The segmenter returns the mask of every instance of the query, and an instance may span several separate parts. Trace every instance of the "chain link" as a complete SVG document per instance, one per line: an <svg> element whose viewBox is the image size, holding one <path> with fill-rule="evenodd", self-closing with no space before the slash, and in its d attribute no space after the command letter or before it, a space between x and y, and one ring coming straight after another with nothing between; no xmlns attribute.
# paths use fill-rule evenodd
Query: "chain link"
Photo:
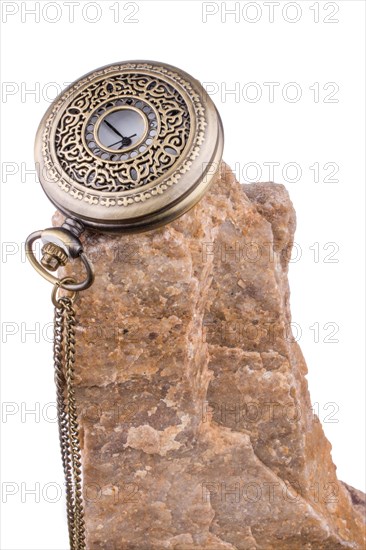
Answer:
<svg viewBox="0 0 366 550"><path fill-rule="evenodd" d="M57 397L57 405L59 433L62 461L65 479L67 516L69 532L70 550L85 550L85 528L82 489L82 477L81 456L79 436L79 429L75 397L74 378L75 348L75 311L73 307L73 299L63 296L56 300L55 304L54 325L54 356L55 378Z"/></svg>

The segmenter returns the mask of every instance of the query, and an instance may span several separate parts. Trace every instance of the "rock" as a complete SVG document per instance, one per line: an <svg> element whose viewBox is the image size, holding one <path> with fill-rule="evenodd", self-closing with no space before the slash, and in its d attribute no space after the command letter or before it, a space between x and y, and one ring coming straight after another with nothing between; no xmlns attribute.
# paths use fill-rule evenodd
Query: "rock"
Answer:
<svg viewBox="0 0 366 550"><path fill-rule="evenodd" d="M341 482L346 488L350 494L352 502L354 507L359 510L360 514L362 515L365 520L366 516L366 495L362 492L347 484L343 482Z"/></svg>
<svg viewBox="0 0 366 550"><path fill-rule="evenodd" d="M311 406L306 379L307 368L299 346L292 337L287 272L295 228L295 212L284 186L271 183L240 185L224 162L219 177L197 207L166 227L138 235L85 234L85 250L95 265L96 281L90 289L81 293L78 302L76 387L81 429L88 550L196 550L291 550L362 550L365 544L360 493L339 482L331 456L331 447Z"/></svg>

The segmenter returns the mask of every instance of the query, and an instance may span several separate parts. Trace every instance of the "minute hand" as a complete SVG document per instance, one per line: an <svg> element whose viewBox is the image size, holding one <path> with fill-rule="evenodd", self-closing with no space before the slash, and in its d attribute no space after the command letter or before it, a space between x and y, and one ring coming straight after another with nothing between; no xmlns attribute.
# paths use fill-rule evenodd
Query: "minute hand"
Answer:
<svg viewBox="0 0 366 550"><path fill-rule="evenodd" d="M104 123L120 137L123 139L124 139L124 136L111 124L106 120L104 120Z"/></svg>

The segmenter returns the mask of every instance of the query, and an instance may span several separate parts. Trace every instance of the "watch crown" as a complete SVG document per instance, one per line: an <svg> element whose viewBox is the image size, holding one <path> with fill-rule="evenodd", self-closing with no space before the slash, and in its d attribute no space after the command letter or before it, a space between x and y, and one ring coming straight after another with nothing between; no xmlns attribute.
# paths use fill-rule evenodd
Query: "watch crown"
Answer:
<svg viewBox="0 0 366 550"><path fill-rule="evenodd" d="M47 242L43 247L42 252L43 255L41 259L41 264L47 269L51 271L55 271L61 266L65 266L68 260L68 257L64 250L60 247L51 242Z"/></svg>

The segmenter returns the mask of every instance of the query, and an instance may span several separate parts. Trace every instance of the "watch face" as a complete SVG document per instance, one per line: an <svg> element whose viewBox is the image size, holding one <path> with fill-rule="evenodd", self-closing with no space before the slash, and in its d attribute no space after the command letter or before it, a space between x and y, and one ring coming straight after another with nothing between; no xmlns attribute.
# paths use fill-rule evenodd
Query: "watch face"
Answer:
<svg viewBox="0 0 366 550"><path fill-rule="evenodd" d="M102 154L106 158L117 160L127 159L145 150L148 145L152 143L152 139L156 134L156 118L152 110L147 107L144 112L142 108L144 104L140 101L135 101L136 107L128 105L124 105L121 99L118 106L114 109L109 110L103 114L95 115L86 129L86 141L89 147L95 146L94 152L104 151L108 150L113 155ZM131 155L126 155L126 151L133 149ZM149 111L150 121L146 116ZM118 156L117 152L123 153ZM132 103L133 100L127 100Z"/></svg>
<svg viewBox="0 0 366 550"><path fill-rule="evenodd" d="M185 212L200 199L212 181L221 159L223 140L221 121L215 107L198 82L182 71L170 66L152 62L128 62L101 68L81 78L64 91L53 103L43 118L37 134L35 152L37 169L44 190L55 205L67 215L79 219L87 226L104 230L127 231L141 231L164 224Z"/></svg>

